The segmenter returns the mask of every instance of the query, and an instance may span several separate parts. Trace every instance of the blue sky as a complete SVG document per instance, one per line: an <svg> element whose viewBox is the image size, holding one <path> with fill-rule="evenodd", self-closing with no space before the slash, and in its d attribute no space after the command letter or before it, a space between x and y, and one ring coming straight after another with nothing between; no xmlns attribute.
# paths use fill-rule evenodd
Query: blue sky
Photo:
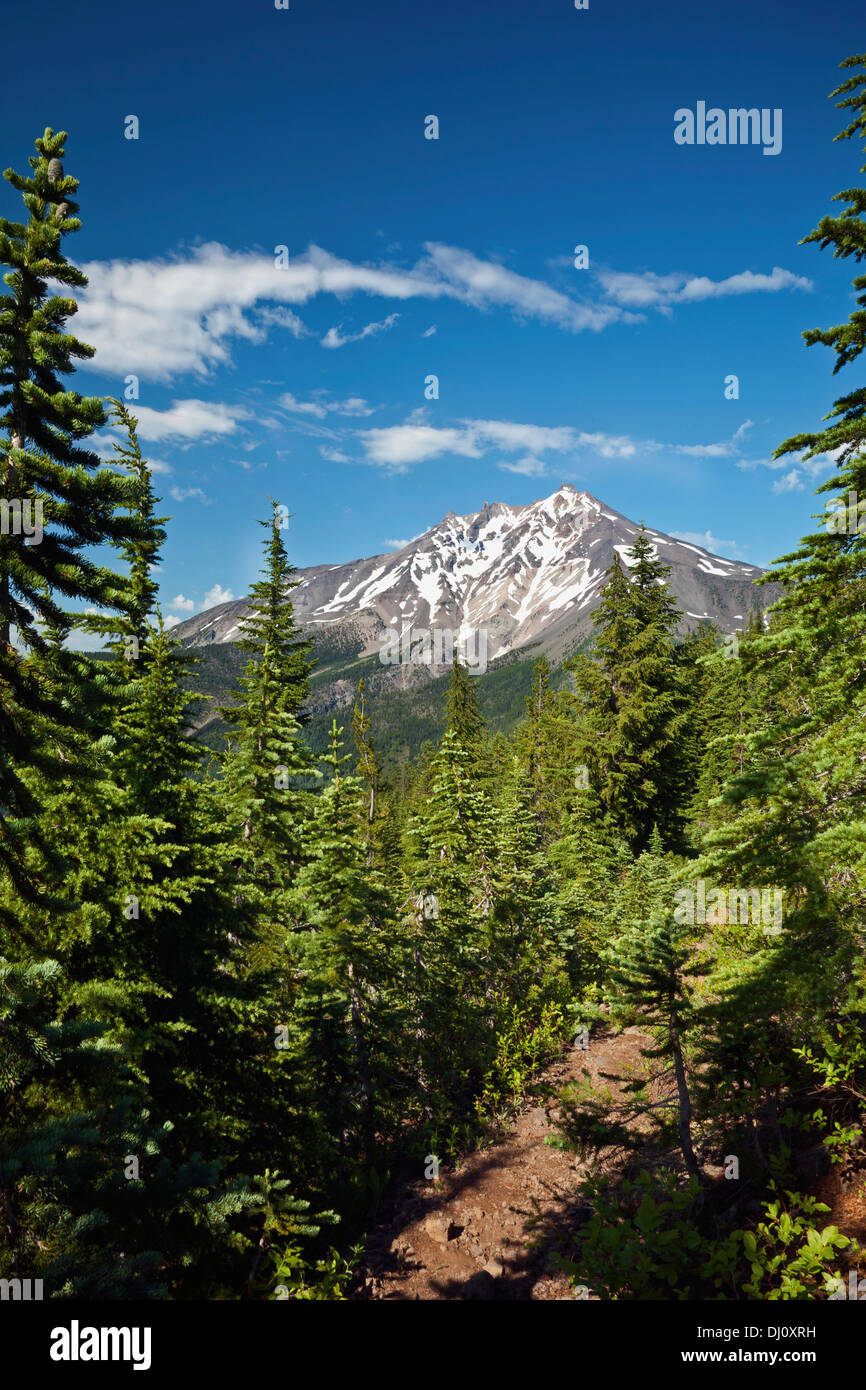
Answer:
<svg viewBox="0 0 866 1390"><path fill-rule="evenodd" d="M388 0L291 0L287 11L266 3L127 6L46 2L35 24L21 6L4 19L7 64L2 93L3 164L21 168L45 124L69 131L66 170L80 178L82 229L65 248L90 274L75 329L98 353L76 384L90 393L122 394L127 375L139 377L141 434L171 521L160 578L164 611L179 619L211 602L245 593L259 566L260 527L272 495L294 513L287 538L294 564L333 563L386 550L454 512L474 512L486 501L527 502L570 480L633 518L753 563L768 563L809 529L816 478L794 461L770 468L771 450L789 434L816 427L857 367L832 378L832 353L803 345L801 330L843 321L852 308L851 266L798 242L831 207L831 195L858 182L861 149L832 139L844 122L826 95L841 79L838 62L864 47L861 3L733 0L728 4L594 0L581 12L568 0L439 0L435 7ZM768 157L759 145L676 145L674 112L697 105L782 109L782 151ZM724 399L727 375L739 377L739 400ZM588 247L589 268L574 269L574 246ZM439 117L439 140L424 139L427 116ZM16 217L16 194L5 187L0 206ZM439 399L425 399L425 378L439 377ZM139 139L124 138L128 115L138 116ZM275 264L277 246L288 246L288 267Z"/></svg>

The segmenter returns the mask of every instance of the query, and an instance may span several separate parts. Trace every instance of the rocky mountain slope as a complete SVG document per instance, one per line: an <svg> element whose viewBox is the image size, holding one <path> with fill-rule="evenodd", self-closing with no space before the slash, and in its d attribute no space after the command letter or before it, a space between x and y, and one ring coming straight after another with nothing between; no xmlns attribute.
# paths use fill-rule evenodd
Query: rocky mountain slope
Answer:
<svg viewBox="0 0 866 1390"><path fill-rule="evenodd" d="M395 665L403 652L415 651L413 665L440 666L452 645L470 664L480 663L481 633L486 661L531 645L556 661L592 632L591 618L615 551L625 564L639 526L591 495L565 483L549 497L521 506L487 502L477 514L460 516L450 513L438 524L394 553L301 570L293 597L297 617L324 650L352 661L385 653ZM716 556L701 547L649 530L657 554L672 567L669 585L683 613L683 631L708 618L727 632L746 625L751 608L768 606L776 594L753 587L759 568ZM248 603L238 599L213 608L176 626L176 636L192 646L231 643L240 637ZM403 634L403 648L394 645L395 635Z"/></svg>

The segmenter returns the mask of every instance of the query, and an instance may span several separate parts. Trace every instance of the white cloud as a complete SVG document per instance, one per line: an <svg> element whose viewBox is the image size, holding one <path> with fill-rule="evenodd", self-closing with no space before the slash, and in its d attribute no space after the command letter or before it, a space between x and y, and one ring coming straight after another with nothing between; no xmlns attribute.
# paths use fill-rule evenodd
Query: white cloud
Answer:
<svg viewBox="0 0 866 1390"><path fill-rule="evenodd" d="M319 446L319 452L321 456L328 461L339 463L346 463L351 462L349 458L342 450L325 446Z"/></svg>
<svg viewBox="0 0 866 1390"><path fill-rule="evenodd" d="M368 323L359 333L343 335L338 327L331 327L321 340L321 346L331 349L335 349L353 343L389 330L396 323L400 316L398 313L391 313L384 321Z"/></svg>
<svg viewBox="0 0 866 1390"><path fill-rule="evenodd" d="M342 401L332 401L327 399L327 393L323 391L313 392L313 399L309 401L300 401L292 393L286 392L279 399L279 404L290 413L308 415L322 420L329 412L344 416L362 417L372 415L376 408L369 405L367 401L360 397L350 397Z"/></svg>
<svg viewBox="0 0 866 1390"><path fill-rule="evenodd" d="M814 286L810 280L776 266L769 275L743 271L716 282L707 277L677 272L661 275L649 271L640 273L599 270L598 278L606 295L620 305L639 310L650 308L664 310L675 304L701 301L706 299L761 292L776 292L789 289L811 290Z"/></svg>
<svg viewBox="0 0 866 1390"><path fill-rule="evenodd" d="M343 401L334 403L330 408L336 413L348 416L368 416L375 413L376 407L370 407L364 399L359 397L350 397Z"/></svg>
<svg viewBox="0 0 866 1390"><path fill-rule="evenodd" d="M166 614L163 618L163 625L165 630L169 630L180 623L182 620L177 616L170 614Z"/></svg>
<svg viewBox="0 0 866 1390"><path fill-rule="evenodd" d="M580 449L591 449L606 459L621 458L630 458L634 456L637 446L630 438L622 436L611 436L598 432L591 433L581 432L576 435L575 446ZM660 447L649 441L645 441L641 447L648 449L654 449Z"/></svg>
<svg viewBox="0 0 866 1390"><path fill-rule="evenodd" d="M312 415L317 418L324 418L327 412L326 407L317 401L300 402L292 393L286 392L279 399L279 404L292 413Z"/></svg>
<svg viewBox="0 0 866 1390"><path fill-rule="evenodd" d="M401 549L418 539L425 533L423 532L406 539L390 539L383 542L392 549L397 550Z"/></svg>
<svg viewBox="0 0 866 1390"><path fill-rule="evenodd" d="M675 446L677 452L688 456L709 458L729 456L734 451L730 440L717 443L704 445L683 445Z"/></svg>
<svg viewBox="0 0 866 1390"><path fill-rule="evenodd" d="M519 319L533 319L571 332L598 331L615 322L640 322L642 309L655 308L670 312L670 305L727 295L811 288L810 282L776 266L770 275L744 271L718 281L686 273L658 274L603 271L598 276L605 298L599 302L580 301L546 283L457 247L429 241L414 266L354 264L313 245L285 266L277 266L273 254L231 250L218 243L208 243L185 254L151 260L118 260L85 264L90 283L78 296L77 332L96 347L95 367L113 373L141 372L153 381L167 381L185 371L204 376L231 363L232 341L263 342L272 326L285 327L298 338L310 334L294 309L325 293L341 299L358 293L397 301L451 299L481 310L503 308ZM338 326L329 330L322 342L332 349L391 327L394 314L368 325L358 334L342 334Z"/></svg>
<svg viewBox="0 0 866 1390"><path fill-rule="evenodd" d="M550 427L484 419L467 419L460 422L466 427L467 434L488 446L493 445L507 451L522 449L537 452L542 452L549 449L560 451L575 447L576 433L569 427Z"/></svg>
<svg viewBox="0 0 866 1390"><path fill-rule="evenodd" d="M437 332L437 324L433 324L425 330L424 330L421 336L424 338L428 338L435 335Z"/></svg>
<svg viewBox="0 0 866 1390"><path fill-rule="evenodd" d="M96 437L92 440L87 441L86 447L100 458L105 463L121 466L121 462L115 448L115 442L126 442L126 435L114 430L112 432ZM146 463L153 475L169 474L173 471L170 463L158 458L152 458L143 451Z"/></svg>
<svg viewBox="0 0 866 1390"><path fill-rule="evenodd" d="M295 338L299 338L311 335L311 330L307 328L299 317L294 312L284 307L280 306L275 308L267 307L258 310L258 323L264 327L274 326L287 328Z"/></svg>
<svg viewBox="0 0 866 1390"><path fill-rule="evenodd" d="M249 412L243 408L195 399L176 400L165 412L146 407L138 407L136 412L139 423L138 432L142 438L153 440L197 440L234 433L238 427L238 421L248 418Z"/></svg>
<svg viewBox="0 0 866 1390"><path fill-rule="evenodd" d="M764 467L774 471L780 471L786 468L790 470L785 478L776 482L773 487L773 492L781 492L793 490L803 490L805 483L801 481L803 474L814 484L823 474L835 471L839 468L843 448L820 453L812 458L804 458L804 451L795 452L776 459L769 458L741 459L737 461L736 467L745 471L752 471L757 468Z"/></svg>
<svg viewBox="0 0 866 1390"><path fill-rule="evenodd" d="M186 598L183 594L179 594L170 600L168 606L181 612L192 613L196 610L194 600Z"/></svg>
<svg viewBox="0 0 866 1390"><path fill-rule="evenodd" d="M813 282L806 277L800 276L777 266L769 275L757 273L747 270L730 276L720 281L712 281L708 277L698 276L689 277L677 297L680 302L697 301L731 295L770 292L791 289L809 291L813 289Z"/></svg>
<svg viewBox="0 0 866 1390"><path fill-rule="evenodd" d="M578 302L544 282L520 275L497 263L482 260L468 251L438 243L424 243L432 269L448 287L453 296L477 308L488 309L496 306L508 308L518 316L549 322L573 332L602 329L612 322L628 317L621 310L609 305L594 305Z"/></svg>
<svg viewBox="0 0 866 1390"><path fill-rule="evenodd" d="M797 490L804 490L804 484L799 470L794 468L773 483L772 491L777 494Z"/></svg>
<svg viewBox="0 0 866 1390"><path fill-rule="evenodd" d="M182 502L192 499L196 499L206 503L210 500L202 489L195 487L182 488L174 485L170 490L170 495L176 502Z"/></svg>
<svg viewBox="0 0 866 1390"><path fill-rule="evenodd" d="M437 428L423 424L407 423L403 425L360 431L359 435L369 462L385 466L388 470L402 472L409 465L452 453L466 457L479 458L483 454L468 431L455 428Z"/></svg>
<svg viewBox="0 0 866 1390"><path fill-rule="evenodd" d="M366 461L392 472L404 472L411 465L451 454L471 458L481 458L492 449L523 454L522 462L501 461L499 466L536 476L541 462L538 456L548 451L561 452L591 451L606 459L633 457L637 446L630 438L601 433L577 431L570 427L553 427L494 420L462 420L458 426L436 427L428 425L420 410L402 425L358 431L358 435L366 454ZM535 461L531 464L526 463L527 457Z"/></svg>
<svg viewBox="0 0 866 1390"><path fill-rule="evenodd" d="M529 477L537 477L544 476L547 471L547 464L533 455L529 454L513 462L502 461L498 464L498 468L517 474Z"/></svg>
<svg viewBox="0 0 866 1390"><path fill-rule="evenodd" d="M746 420L739 426L730 439L710 444L684 445L673 446L676 452L687 456L709 458L730 457L739 451L738 447L747 432L754 423L750 420Z"/></svg>
<svg viewBox="0 0 866 1390"><path fill-rule="evenodd" d="M235 597L231 590L225 589L218 582L208 590L203 599L203 612L211 608L232 601Z"/></svg>
<svg viewBox="0 0 866 1390"><path fill-rule="evenodd" d="M187 371L204 377L218 367L230 365L232 339L262 342L272 324L283 325L299 337L309 332L290 306L301 306L322 293L343 298L357 293L400 301L449 298L479 308L503 307L520 316L555 323L570 330L597 329L628 315L612 305L584 306L542 282L523 276L457 248L430 242L414 267L352 264L314 245L280 269L272 256L256 252L234 252L218 243L208 243L189 253L151 260L92 262L83 266L90 285L79 293L78 332L96 348L95 366L106 372L138 371L159 382ZM332 329L326 336L326 345L336 347L357 337ZM379 324L368 324L360 336L368 336L392 323L393 315Z"/></svg>

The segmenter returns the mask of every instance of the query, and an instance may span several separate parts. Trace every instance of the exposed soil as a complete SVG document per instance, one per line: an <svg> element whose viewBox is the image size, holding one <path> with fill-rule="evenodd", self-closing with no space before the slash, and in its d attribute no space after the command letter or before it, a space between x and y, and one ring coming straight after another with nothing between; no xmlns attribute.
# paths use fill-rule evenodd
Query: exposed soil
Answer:
<svg viewBox="0 0 866 1390"><path fill-rule="evenodd" d="M639 1026L621 1031L601 1031L590 1039L589 1050L574 1048L539 1077L532 1090L543 1101L529 1102L501 1142L471 1154L454 1170L435 1180L418 1179L392 1196L380 1222L368 1240L356 1298L376 1300L573 1300L576 1295L567 1275L557 1269L554 1257L558 1249L566 1252L572 1231L589 1212L577 1189L588 1168L574 1153L549 1146L545 1141L555 1131L561 1091L586 1073L600 1089L608 1086L615 1101L620 1088L602 1074L646 1076L647 1063L639 1050L652 1040ZM800 1191L810 1191L831 1208L821 1224L834 1224L862 1246L866 1246L866 1188L861 1171L853 1182L844 1182L836 1169L819 1178L798 1184ZM602 1170L620 1165L622 1153L610 1149L598 1155ZM704 1165L705 1175L721 1178L724 1169ZM841 1256L843 1272L852 1257ZM760 1203L751 1204L760 1215Z"/></svg>
<svg viewBox="0 0 866 1390"><path fill-rule="evenodd" d="M851 1239L866 1249L866 1174L861 1169L852 1181L844 1182L838 1170L834 1169L810 1188L813 1194L831 1209L822 1216L822 1224L834 1224ZM845 1253L839 1258L844 1265L851 1263Z"/></svg>
<svg viewBox="0 0 866 1390"><path fill-rule="evenodd" d="M555 1092L585 1071L596 1081L603 1071L645 1074L646 1064L639 1051L651 1041L641 1029L632 1027L620 1033L602 1032L591 1038L589 1049L574 1049L545 1072L537 1089L553 1098L525 1109L501 1143L469 1155L456 1170L438 1179L414 1182L368 1240L360 1298L400 1300L572 1300L576 1296L567 1276L556 1269L551 1258L558 1243L583 1213L577 1186L587 1167L575 1155L546 1145L558 1113ZM616 1083L601 1081L608 1086L617 1094Z"/></svg>

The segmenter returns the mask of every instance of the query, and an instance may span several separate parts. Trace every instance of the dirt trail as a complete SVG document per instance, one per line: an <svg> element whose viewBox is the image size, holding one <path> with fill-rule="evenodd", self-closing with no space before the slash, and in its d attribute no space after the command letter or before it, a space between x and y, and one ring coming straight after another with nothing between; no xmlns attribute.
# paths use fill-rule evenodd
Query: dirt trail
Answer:
<svg viewBox="0 0 866 1390"><path fill-rule="evenodd" d="M400 1300L460 1300L465 1299L546 1300L574 1299L574 1293L567 1276L557 1270L550 1259L558 1239L579 1218L582 1206L576 1188L586 1166L574 1155L545 1145L557 1114L555 1099L523 1111L502 1143L469 1155L459 1168L437 1181L418 1181L368 1241L360 1298ZM589 1049L574 1049L539 1078L556 1091L586 1071L595 1079L603 1071L641 1073L645 1065L639 1051L650 1039L640 1028L627 1028L623 1033L603 1032L590 1039Z"/></svg>

